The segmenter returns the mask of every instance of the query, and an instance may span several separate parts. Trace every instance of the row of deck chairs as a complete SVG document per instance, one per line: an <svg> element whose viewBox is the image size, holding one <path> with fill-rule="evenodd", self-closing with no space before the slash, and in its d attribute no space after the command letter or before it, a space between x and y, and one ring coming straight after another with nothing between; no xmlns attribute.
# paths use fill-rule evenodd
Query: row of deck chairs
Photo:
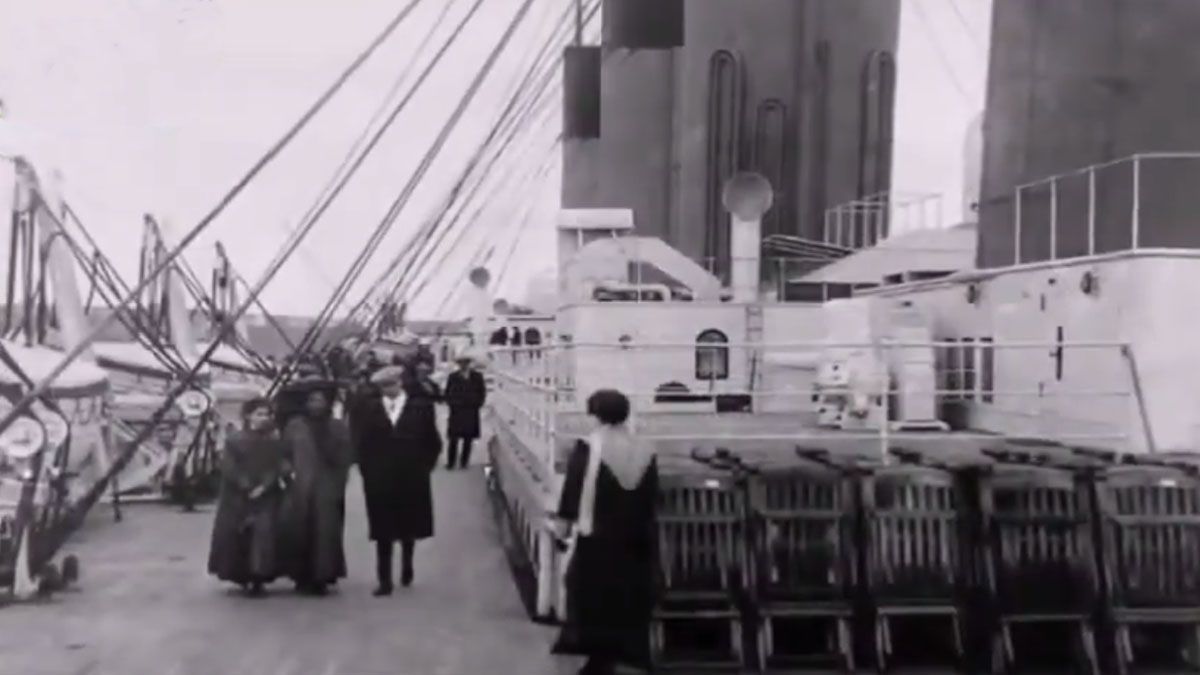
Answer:
<svg viewBox="0 0 1200 675"><path fill-rule="evenodd" d="M1085 673L1125 673L1134 660L1134 629L1151 624L1168 624L1191 632L1200 626L1200 471L1186 463L1120 464L1115 459L1077 453L1066 459L1036 453L986 452L981 461L948 466L899 450L897 463L839 462L823 451L797 449L800 463L774 469L750 467L728 452L697 458L709 468L663 478L658 511L658 598L651 629L651 650L658 668L730 667L765 670L786 662L793 642L816 635L826 655L848 671L871 660L881 672L892 666L898 624L922 622L943 627L953 669L970 672L1006 672L1017 665L1021 649L1013 634L1031 626L1040 634L1057 628L1070 637L1073 665ZM705 629L727 648L719 654L678 647L683 636L694 636ZM788 623L806 623L806 631L786 631Z"/></svg>

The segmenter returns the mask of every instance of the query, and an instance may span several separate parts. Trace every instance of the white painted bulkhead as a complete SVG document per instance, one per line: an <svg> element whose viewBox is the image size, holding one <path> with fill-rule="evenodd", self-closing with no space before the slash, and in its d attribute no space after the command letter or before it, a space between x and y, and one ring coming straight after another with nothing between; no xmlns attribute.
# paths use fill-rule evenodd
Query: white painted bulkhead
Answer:
<svg viewBox="0 0 1200 675"><path fill-rule="evenodd" d="M1150 430L1158 452L1193 451L1200 447L1200 356L1195 337L1200 325L1200 304L1189 290L1200 286L1200 256L1190 252L1139 251L958 274L951 278L878 288L863 295L890 301L912 301L927 312L938 340L960 340L973 352L974 392L968 392L963 403L969 427L1005 434L1067 440L1074 444L1134 452L1150 451L1137 399L1132 366L1135 362ZM948 348L941 348L938 358L944 388L953 356ZM1128 343L1134 362L1124 357L1118 343ZM1126 440L1077 438L1083 436L1124 436ZM1044 343L1044 347L1017 348L1018 343ZM1084 292L1085 277L1092 279L1090 292Z"/></svg>

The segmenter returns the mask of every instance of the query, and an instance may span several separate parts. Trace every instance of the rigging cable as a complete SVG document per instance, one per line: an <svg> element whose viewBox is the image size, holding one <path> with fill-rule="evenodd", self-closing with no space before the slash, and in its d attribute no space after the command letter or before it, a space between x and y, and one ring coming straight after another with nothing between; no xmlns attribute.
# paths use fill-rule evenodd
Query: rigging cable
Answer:
<svg viewBox="0 0 1200 675"><path fill-rule="evenodd" d="M328 195L334 191L338 181L346 172L365 142L369 139L372 128L376 126L387 112L390 104L403 86L409 82L418 57L426 51L434 36L442 27L451 9L458 0L446 0L439 14L414 51L413 57L401 71L393 81L391 86L351 147L343 158L340 164L304 215L300 220L301 225L310 220ZM321 274L332 290L336 285L332 280ZM296 232L285 226L288 236L294 236ZM449 41L454 42L461 27L451 37ZM302 248L298 251L304 256L306 249Z"/></svg>
<svg viewBox="0 0 1200 675"><path fill-rule="evenodd" d="M219 201L214 208L196 224L159 265L154 274L159 274L227 208L230 203L271 163L327 104L331 99L407 18L420 0L412 0L353 61L284 134L251 167ZM0 420L0 432L6 430L14 420L26 412L33 401L46 393L50 386L88 347L104 331L116 321L115 312L95 326L50 372L7 411ZM152 277L148 277L122 299L114 309L123 308L147 287ZM191 376L198 372L201 362L192 367ZM205 355L211 355L212 346Z"/></svg>
<svg viewBox="0 0 1200 675"><path fill-rule="evenodd" d="M501 55L528 14L534 0L524 0L499 40L472 81L464 95L438 134L433 145L427 152L366 246L355 261L338 291L328 304L299 345L302 350L308 350L323 329L322 322L327 322L350 289L351 285L357 278L377 249L378 244L386 234L415 191L417 186L437 157ZM285 367L269 391L274 391L280 381L289 375L295 364L293 359L291 366Z"/></svg>
<svg viewBox="0 0 1200 675"><path fill-rule="evenodd" d="M298 228L294 236L271 262L271 266L282 265L281 258L286 258L310 231L351 179L425 82L466 26L476 14L482 5L482 0L476 0L466 15L421 74L405 96L395 107L382 126L376 130L370 141L355 160L348 171L343 175L330 193L313 213L311 217ZM385 223L391 212L391 208L385 216Z"/></svg>
<svg viewBox="0 0 1200 675"><path fill-rule="evenodd" d="M496 278L495 287L499 288L518 244L521 240L533 219L538 194L536 191L518 211L522 214L513 221L518 224L510 238L508 252ZM488 243L486 239L481 242L472 258L471 269L481 266L486 266L496 251L494 243L490 249L485 251L485 247ZM434 315L441 316L452 299L456 299L466 278L461 276L444 295ZM560 145L557 140L550 148L548 160L544 162L532 179L539 186L553 164L553 155ZM414 299L420 295L422 289L420 287L414 295Z"/></svg>
<svg viewBox="0 0 1200 675"><path fill-rule="evenodd" d="M433 250L427 250L428 243L438 229L446 225L445 218L454 205L454 198L468 178L474 176L474 170L495 141L501 131L508 131L507 137L498 151L494 152L483 171L484 177L475 183L467 198L468 202L486 181L486 177L515 136L521 124L527 124L538 97L544 95L546 87L552 80L561 56L547 64L542 74L539 94L526 103L520 112L521 122L514 123L511 116L515 106L535 78L536 68L527 72L518 91L513 93L501 116L488 138L480 147L455 186L441 213L434 222L427 224L425 231L413 239L423 237L423 241L415 249L410 247L397 256L386 275L400 266L405 257L425 254L420 266L422 272ZM395 298L410 283L414 268L410 266L401 275L386 295L384 301L367 324L364 333L370 334L387 306L387 298ZM552 35L543 47L538 59L543 61L554 45L554 39ZM467 205L463 203L450 224L451 228L458 221ZM588 21L599 11L599 3L593 3L588 13ZM352 318L358 309L370 301L368 295L350 313ZM562 28L570 15L569 11L564 15ZM373 287L377 287L385 280L381 278Z"/></svg>
<svg viewBox="0 0 1200 675"><path fill-rule="evenodd" d="M432 268L435 272L423 278L413 291L407 294L411 302L415 302L436 277L436 270L444 269L451 254L458 248L466 234L471 231L471 224L481 222L484 211L496 203L489 198L479 205L467 220L467 226L458 228L457 235ZM527 170L517 183L508 193L512 195L527 195L532 184L539 184L552 162L558 145L557 140L543 151L543 156ZM490 196L495 196L515 174L509 173L501 180L496 182ZM488 242L486 237L477 248L475 258ZM531 201L539 196L534 190L526 201ZM465 277L460 275L458 281L462 281ZM450 233L448 228L444 233ZM522 210L518 208L509 210Z"/></svg>
<svg viewBox="0 0 1200 675"><path fill-rule="evenodd" d="M443 224L434 241L432 232L421 251L422 259L407 270L398 285L397 291L403 290L403 294L407 295L412 285L418 281L429 268L431 259L447 236L462 220L476 194L489 183L488 178L492 177L492 171L500 160L505 157L505 152L518 137L518 133L525 129L513 128L498 150L494 152L483 172L483 177L476 183L467 199L464 200L452 218ZM516 157L521 157L523 152L533 146L525 144L518 150ZM539 117L531 117L526 120L526 126L529 121L535 120L549 110L545 109L539 111ZM511 177L512 173L504 173L506 179Z"/></svg>
<svg viewBox="0 0 1200 675"><path fill-rule="evenodd" d="M536 71L535 66L527 71L516 91L510 96L509 101L489 136L481 143L442 203L437 215L430 218L410 240L410 244L394 257L390 265L368 289L362 298L348 313L348 320L353 322L359 311L372 302L371 289L380 288L409 258L417 256L434 230L444 224L444 219L453 208L456 200L466 182L475 176L475 171L483 157L492 147L497 136L512 120L510 116L519 96L528 88L530 80ZM404 282L403 275L392 286L391 290L382 294L383 301L368 324L364 334L369 334L372 326L387 306L388 299L396 296ZM553 34L547 38L535 60L538 64L543 62L554 46L555 39ZM565 29L572 13L569 8L561 17L555 34ZM597 14L600 6L598 0L591 4L587 16L588 21ZM483 178L470 189L469 200L479 188ZM411 243L424 240L415 248ZM490 163L485 173L491 169Z"/></svg>
<svg viewBox="0 0 1200 675"><path fill-rule="evenodd" d="M953 67L953 63L947 54L943 45L938 38L937 32L922 3L918 1L913 3L919 20L923 23L929 32L929 41L950 79L951 83L963 98L964 102L970 105L975 98L961 80Z"/></svg>

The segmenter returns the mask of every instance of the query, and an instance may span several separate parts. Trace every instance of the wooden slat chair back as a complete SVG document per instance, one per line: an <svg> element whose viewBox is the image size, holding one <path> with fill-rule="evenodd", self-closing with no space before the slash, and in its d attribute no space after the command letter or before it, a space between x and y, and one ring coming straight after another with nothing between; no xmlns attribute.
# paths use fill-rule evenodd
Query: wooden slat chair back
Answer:
<svg viewBox="0 0 1200 675"><path fill-rule="evenodd" d="M732 480L723 476L665 476L660 487L656 517L657 521L659 576L659 593L663 602L728 601L735 590L740 591L749 587L746 539L746 501L744 491L737 489Z"/></svg>
<svg viewBox="0 0 1200 675"><path fill-rule="evenodd" d="M868 534L867 567L871 592L877 604L935 604L954 605L956 601L963 553L960 494L953 476L936 469L913 467L899 467L878 472L864 484L864 512Z"/></svg>
<svg viewBox="0 0 1200 675"><path fill-rule="evenodd" d="M668 664L696 669L714 666L741 665L743 660L742 627L744 622L741 604L750 585L750 565L748 561L746 492L728 474L710 475L664 475L660 481L656 515L657 545L656 601L651 626L651 651L653 664L657 667ZM698 657L665 654L669 623L688 621L718 622L731 648L724 658L713 653Z"/></svg>
<svg viewBox="0 0 1200 675"><path fill-rule="evenodd" d="M1002 660L1010 668L1016 661L1012 624L1065 624L1073 626L1077 656L1083 672L1099 674L1093 619L1098 608L1100 591L1088 486L1070 472L1043 467L996 466L980 483L980 505L984 528L985 561L995 624L992 649L994 666Z"/></svg>
<svg viewBox="0 0 1200 675"><path fill-rule="evenodd" d="M856 513L853 492L855 483L840 472L815 467L767 472L755 478L751 485L755 595L761 620L758 626L759 663L766 664L776 658L775 618L807 617L831 621L829 648L845 669L854 669L851 623L855 551L854 521Z"/></svg>
<svg viewBox="0 0 1200 675"><path fill-rule="evenodd" d="M998 600L1001 612L1011 614L1089 614L1097 599L1098 583L1087 494L1072 476L1063 472L1031 467L999 468L984 481L981 491L981 506L987 527L988 559L993 593Z"/></svg>
<svg viewBox="0 0 1200 675"><path fill-rule="evenodd" d="M1200 608L1200 481L1168 468L1150 467L1123 467L1109 472L1098 488L1105 527L1105 557L1113 606L1132 609Z"/></svg>
<svg viewBox="0 0 1200 675"><path fill-rule="evenodd" d="M853 528L854 506L850 491L852 484L838 474L818 470L768 473L754 481L751 496L751 507L755 523L756 590L759 598L768 602L846 602L853 578Z"/></svg>
<svg viewBox="0 0 1200 675"><path fill-rule="evenodd" d="M1171 624L1191 626L1194 640L1200 643L1200 480L1182 471L1168 467L1132 466L1109 469L1096 487L1103 531L1104 557L1112 618L1115 630L1116 657L1120 671L1125 672L1134 661L1131 626L1138 624Z"/></svg>
<svg viewBox="0 0 1200 675"><path fill-rule="evenodd" d="M892 623L899 617L936 616L949 618L946 626L957 657L964 657L964 643L959 611L962 594L961 579L965 549L963 540L964 530L963 497L954 475L936 468L904 465L878 469L864 479L861 485L865 534L865 559L867 588L876 611L875 634L876 664L885 669L893 651Z"/></svg>

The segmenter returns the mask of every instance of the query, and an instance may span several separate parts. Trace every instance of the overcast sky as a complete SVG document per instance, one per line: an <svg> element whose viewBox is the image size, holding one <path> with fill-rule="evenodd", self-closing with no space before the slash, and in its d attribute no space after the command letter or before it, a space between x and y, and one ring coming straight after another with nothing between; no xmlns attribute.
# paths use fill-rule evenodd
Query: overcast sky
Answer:
<svg viewBox="0 0 1200 675"><path fill-rule="evenodd" d="M61 167L67 197L124 273L135 273L142 212L152 211L181 232L197 222L408 0L35 0L0 0L0 95L37 165ZM475 0L427 0L330 105L212 226L186 256L206 278L214 241L225 241L236 266L252 280L262 272L291 227L296 225L384 101L427 34L437 29L405 80L404 92ZM284 314L316 311L414 170L523 0L484 0L479 12L372 155L264 296L269 307ZM961 202L964 134L973 117L982 109L991 0L903 0L896 128L895 190L947 194L947 220L956 220ZM500 175L482 225L467 232L413 309L416 314L432 314L455 287L462 269L492 249L493 269L515 246L517 261L504 276L500 293L514 298L523 294L529 278L544 270L552 250L552 215L558 187L558 163L547 165L540 178L524 178L541 166L560 124L557 112L551 110L517 144L525 150ZM564 9L564 0L533 0L532 10L437 161L430 168L350 298L352 303L438 203L494 120L513 83ZM0 161L0 184L8 184L7 167ZM530 227L518 228L529 210Z"/></svg>

